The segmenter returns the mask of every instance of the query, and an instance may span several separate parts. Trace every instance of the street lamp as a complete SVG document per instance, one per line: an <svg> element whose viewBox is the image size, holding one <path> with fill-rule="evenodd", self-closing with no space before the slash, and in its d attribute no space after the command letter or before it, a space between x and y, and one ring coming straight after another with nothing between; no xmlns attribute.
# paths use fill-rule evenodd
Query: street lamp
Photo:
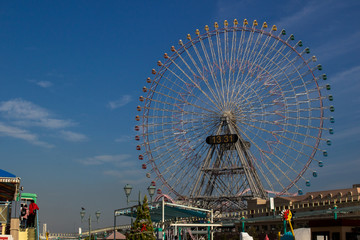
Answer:
<svg viewBox="0 0 360 240"><path fill-rule="evenodd" d="M137 201L133 200L129 200L129 197L133 188L130 184L126 184L124 187L124 191L127 198L127 204L129 204L129 202L138 202L140 206L141 200L141 194L139 190L139 199ZM156 188L154 187L156 186L150 185L147 189L152 203L152 198L155 193Z"/></svg>
<svg viewBox="0 0 360 240"><path fill-rule="evenodd" d="M150 198L151 198L151 202L152 202L152 198L155 193L156 187L152 185L151 185L147 188Z"/></svg>
<svg viewBox="0 0 360 240"><path fill-rule="evenodd" d="M139 206L141 203L141 193L139 190L139 196L138 200L129 200L130 195L133 188L130 184L126 184L124 187L124 191L127 198L127 204L129 204L129 202L138 202ZM148 193L151 199L151 203L152 202L152 198L155 193L156 187L152 185L151 185L147 188L148 192ZM116 216L117 218L116 213L118 211L123 209L116 209L114 212L114 240L116 240ZM131 216L131 225L133 220ZM132 213L132 209L131 207L131 211Z"/></svg>
<svg viewBox="0 0 360 240"><path fill-rule="evenodd" d="M90 214L88 218L89 230L89 240L91 240L91 225L92 219L91 221L91 216ZM84 218L86 213L84 208L83 207L80 213L81 218L81 222L83 222L83 218ZM100 211L96 211L95 213L96 219L97 224L100 217L101 212Z"/></svg>
<svg viewBox="0 0 360 240"><path fill-rule="evenodd" d="M129 184L126 184L124 188L125 194L127 198L127 205L129 202L129 197L131 193L133 187Z"/></svg>

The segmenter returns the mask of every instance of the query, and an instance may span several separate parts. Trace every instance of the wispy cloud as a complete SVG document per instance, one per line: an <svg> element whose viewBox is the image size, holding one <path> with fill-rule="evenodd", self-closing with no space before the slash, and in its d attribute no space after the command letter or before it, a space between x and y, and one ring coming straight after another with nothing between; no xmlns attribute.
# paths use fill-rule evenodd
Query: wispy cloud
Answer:
<svg viewBox="0 0 360 240"><path fill-rule="evenodd" d="M132 101L132 97L129 95L124 95L119 99L114 101L110 101L108 104L108 107L111 109L116 109L120 107L124 106L130 102Z"/></svg>
<svg viewBox="0 0 360 240"><path fill-rule="evenodd" d="M355 31L357 32L344 33L339 37L326 38L329 40L324 42L319 46L315 48L317 56L319 56L319 60L323 61L332 59L337 58L342 55L345 55L350 52L354 52L355 50L360 48L358 44L358 40L360 37L360 31Z"/></svg>
<svg viewBox="0 0 360 240"><path fill-rule="evenodd" d="M103 174L107 176L114 177L120 180L121 181L125 180L127 185L129 183L132 184L136 185L139 184L144 184L144 183L146 180L147 179L143 173L142 169L138 168L132 168L134 169L129 169L125 171L121 170L109 170L103 171Z"/></svg>
<svg viewBox="0 0 360 240"><path fill-rule="evenodd" d="M133 139L132 137L127 135L122 135L124 136L120 136L120 137L115 139L115 142L119 142L120 143L132 141Z"/></svg>
<svg viewBox="0 0 360 240"><path fill-rule="evenodd" d="M129 154L119 154L115 155L99 155L77 160L81 164L90 167L92 166L98 169L103 169L102 174L107 176L116 178L119 180L126 180L126 183L139 183L144 182L145 176L143 173L143 169L141 169L141 165L138 161L134 161L132 158L133 156ZM126 171L123 170L126 169Z"/></svg>
<svg viewBox="0 0 360 240"><path fill-rule="evenodd" d="M19 98L0 102L0 118L4 122L1 127L0 134L6 136L24 140L36 145L47 147L52 147L54 146L39 140L38 134L34 133L37 130L29 129L35 127L41 130L41 128L54 131L57 133L52 136L58 136L65 140L72 142L79 142L89 140L86 136L82 134L67 130L66 129L77 124L71 120L66 120L55 117L53 113L31 102Z"/></svg>
<svg viewBox="0 0 360 240"><path fill-rule="evenodd" d="M351 100L349 101L354 102L359 101L359 96L357 92L360 88L360 65L358 65L337 73L333 76L329 76L329 78L334 86L334 89L337 89L336 94L337 98L345 98L342 96L352 96ZM355 108L351 113L354 114L354 112L359 108Z"/></svg>
<svg viewBox="0 0 360 240"><path fill-rule="evenodd" d="M302 6L298 11L292 12L294 11L289 11L287 15L280 19L276 24L277 26L286 27L286 28L295 26L304 25L302 26L312 25L317 22L322 15L328 14L329 11L336 11L335 3L336 4L338 3L334 0L330 0L326 1L306 1L308 2L300 1L301 5L299 5L299 2L291 2L289 3L288 7L294 3L296 5Z"/></svg>
<svg viewBox="0 0 360 240"><path fill-rule="evenodd" d="M51 115L47 110L40 107L28 101L20 99L15 99L3 102L0 102L0 112L7 118L11 119L14 124L25 126L34 126L57 129L63 128L75 125L73 121L69 120L65 120L54 118Z"/></svg>
<svg viewBox="0 0 360 240"><path fill-rule="evenodd" d="M351 176L354 176L354 178L357 178L359 176L356 174L354 175L354 173L358 172L359 166L360 168L360 163L359 158L355 157L356 158L352 158L345 161L333 161L326 165L325 166L322 170L321 173L325 177L333 177L334 175L334 173L338 173L340 172L344 174L346 173L350 173L352 172ZM348 182L348 180L346 177L345 180L346 178Z"/></svg>
<svg viewBox="0 0 360 240"><path fill-rule="evenodd" d="M80 142L87 141L88 139L88 137L83 134L77 133L70 131L61 130L60 133L61 137L66 140L72 142Z"/></svg>
<svg viewBox="0 0 360 240"><path fill-rule="evenodd" d="M50 148L54 147L54 146L45 142L39 141L37 135L29 132L26 130L11 126L5 124L1 122L0 123L0 135L7 136L15 138L24 140L32 144L37 145L48 148Z"/></svg>
<svg viewBox="0 0 360 240"><path fill-rule="evenodd" d="M48 88L54 85L53 84L53 83L49 81L43 81L29 80L29 82L33 83L43 88Z"/></svg>
<svg viewBox="0 0 360 240"><path fill-rule="evenodd" d="M350 80L353 82L354 80L354 78L359 79L360 77L360 65L350 68L338 73L331 77L332 81L334 82ZM359 36L360 38L360 35Z"/></svg>
<svg viewBox="0 0 360 240"><path fill-rule="evenodd" d="M50 87L54 84L48 81L39 81L35 83L37 84L37 85L41 87L46 88Z"/></svg>
<svg viewBox="0 0 360 240"><path fill-rule="evenodd" d="M289 26L293 25L297 25L309 16L310 16L320 8L320 5L316 2L308 2L304 7L297 12L293 13L288 16L286 16L279 21L276 25L284 27L285 26L289 27Z"/></svg>
<svg viewBox="0 0 360 240"><path fill-rule="evenodd" d="M360 135L360 126L349 127L349 126L345 129L343 129L336 132L331 138L333 140L347 140Z"/></svg>
<svg viewBox="0 0 360 240"><path fill-rule="evenodd" d="M118 164L122 163L127 164L126 161L127 160L132 156L128 154L120 154L118 155L101 155L90 157L84 159L80 159L79 162L84 165L101 165L109 163L114 164Z"/></svg>

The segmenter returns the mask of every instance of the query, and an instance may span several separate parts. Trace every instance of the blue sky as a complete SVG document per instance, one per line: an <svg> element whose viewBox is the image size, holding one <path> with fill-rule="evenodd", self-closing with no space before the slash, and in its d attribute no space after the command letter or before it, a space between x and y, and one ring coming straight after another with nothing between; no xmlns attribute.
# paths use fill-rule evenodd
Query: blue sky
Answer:
<svg viewBox="0 0 360 240"><path fill-rule="evenodd" d="M264 3L258 0L246 1L124 1L51 1L21 2L1 1L0 6L0 147L1 168L21 177L25 192L38 193L41 218L41 223L47 223L50 232L76 232L79 227L87 228L86 224L81 224L79 214L81 206L94 216L96 210L102 211L101 222L96 226L111 226L113 210L126 206L123 187L127 182L134 186L133 199L140 189L144 192L149 183L137 158L134 126L138 98L147 78L164 52L169 52L172 45L176 45L179 39L185 39L187 33L193 33L198 27L201 31L205 25L212 26L215 21L221 23L225 20L242 19L265 21L294 35L310 48L327 74L334 98L335 133L332 138L333 145L328 149L329 157L324 160L324 166L308 191L336 188L346 188L360 181L358 170L360 166L360 129L359 125L360 115L360 80L360 31L358 27L360 20L360 1L279 1Z"/></svg>

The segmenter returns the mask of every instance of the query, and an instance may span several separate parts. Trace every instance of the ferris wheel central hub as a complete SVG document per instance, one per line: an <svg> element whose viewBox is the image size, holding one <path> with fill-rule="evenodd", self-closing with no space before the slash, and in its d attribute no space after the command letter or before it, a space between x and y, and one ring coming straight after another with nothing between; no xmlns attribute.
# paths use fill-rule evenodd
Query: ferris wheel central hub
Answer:
<svg viewBox="0 0 360 240"><path fill-rule="evenodd" d="M221 121L224 122L228 122L234 120L235 118L234 114L230 111L224 111L221 117L220 118Z"/></svg>

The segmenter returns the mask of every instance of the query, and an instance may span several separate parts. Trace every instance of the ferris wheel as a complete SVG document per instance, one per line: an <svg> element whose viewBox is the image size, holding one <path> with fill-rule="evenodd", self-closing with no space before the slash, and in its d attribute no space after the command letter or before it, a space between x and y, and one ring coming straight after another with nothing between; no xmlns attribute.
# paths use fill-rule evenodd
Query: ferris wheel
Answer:
<svg viewBox="0 0 360 240"><path fill-rule="evenodd" d="M316 57L309 54L309 48L304 48L302 41L297 41L293 35L287 35L285 30L279 31L276 26L269 27L265 21L261 26L255 19L251 25L246 19L240 25L235 18L231 27L226 20L222 28L216 22L212 31L207 25L203 34L197 29L193 38L189 33L186 41L179 40L179 47L171 46L171 53L164 53L164 61L157 61L158 68L152 70L153 77L147 79L148 85L143 87L144 96L140 96L141 105L137 107L139 114L135 119L140 122L135 127L140 160L148 178L153 178L159 188L178 198L207 202L221 202L228 201L237 202L256 197L266 199L272 194L278 195L303 194L302 188L311 184L311 178L317 177L317 167L323 167L323 159L328 154L325 149L332 142L324 136L333 133L333 129L323 126L326 121L334 122L334 118L327 115L335 110L333 106L325 107L334 98L324 91L330 90L330 85L326 83L327 76L321 73L322 66L316 63Z"/></svg>

